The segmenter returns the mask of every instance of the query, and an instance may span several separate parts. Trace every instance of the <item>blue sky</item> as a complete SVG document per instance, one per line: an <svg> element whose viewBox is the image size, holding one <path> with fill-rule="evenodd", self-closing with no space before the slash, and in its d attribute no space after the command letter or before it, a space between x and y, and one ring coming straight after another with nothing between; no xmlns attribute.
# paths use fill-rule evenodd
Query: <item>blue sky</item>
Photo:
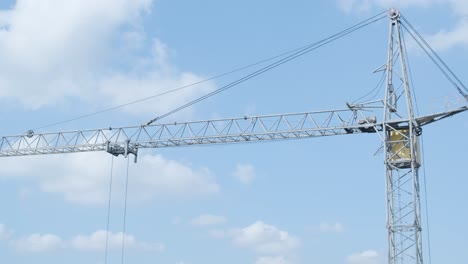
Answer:
<svg viewBox="0 0 468 264"><path fill-rule="evenodd" d="M465 69L468 58L468 3L463 0L417 0L249 1L85 0L29 0L15 1L1 0L0 5L0 116L2 135L16 134L153 95L232 70L316 41L391 7L398 7L466 84L468 80ZM141 151L138 164L130 164L130 172L125 259L126 263L202 264L210 263L292 264L311 263L350 264L386 264L385 196L383 154L375 154L381 144L377 135L351 135L297 141L219 146L189 147ZM103 244L105 237L111 156L104 152L33 157L4 158L0 160L0 209L0 263L104 263ZM370 73L386 62L388 21L384 20L170 117L166 121L199 119L344 108L346 103L365 94L377 84L380 76ZM468 199L466 174L468 121L466 113L424 128L424 147L432 260L436 263L467 263L468 211L464 203ZM36 131L54 131L126 125L138 125L249 73L244 71L175 93L106 113ZM417 47L408 39L410 62L420 114L427 114L464 104L456 92ZM123 195L126 161L121 157L115 159L113 197L111 209L108 264L120 262L123 216ZM428 224L424 216L424 253L428 261Z"/></svg>

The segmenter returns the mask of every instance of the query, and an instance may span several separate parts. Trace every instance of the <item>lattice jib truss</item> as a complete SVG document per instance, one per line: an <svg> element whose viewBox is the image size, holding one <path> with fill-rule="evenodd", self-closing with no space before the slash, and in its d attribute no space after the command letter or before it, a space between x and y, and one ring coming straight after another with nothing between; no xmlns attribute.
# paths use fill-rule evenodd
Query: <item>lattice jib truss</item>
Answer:
<svg viewBox="0 0 468 264"><path fill-rule="evenodd" d="M351 107L347 109L273 115L255 116L247 116L236 118L162 124L84 130L35 134L31 132L21 135L7 136L0 138L0 157L67 153L97 151L107 151L115 155L132 153L143 148L159 148L211 144L252 142L320 137L326 136L368 133L372 133L383 130L383 124L378 122L373 118L366 118L365 108ZM415 120L421 126L466 110L466 107L446 112L420 117ZM408 122L408 120L392 120L391 126L397 127Z"/></svg>

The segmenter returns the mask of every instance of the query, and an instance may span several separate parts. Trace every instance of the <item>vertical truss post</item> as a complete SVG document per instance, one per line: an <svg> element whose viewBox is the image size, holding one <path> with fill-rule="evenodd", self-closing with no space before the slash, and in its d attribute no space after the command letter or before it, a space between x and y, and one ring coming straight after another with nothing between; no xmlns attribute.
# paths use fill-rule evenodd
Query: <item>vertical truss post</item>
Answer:
<svg viewBox="0 0 468 264"><path fill-rule="evenodd" d="M420 193L418 170L420 166L419 147L419 136L421 131L416 122L413 111L411 94L407 74L404 50L401 35L400 13L392 8L388 13L390 20L390 26L388 56L386 71L387 73L383 128L384 139L387 212L388 258L388 264L423 264L421 233ZM395 125L392 121L399 118L407 119L407 123ZM399 104L407 106L399 110L397 103L398 98L404 98L405 102ZM399 68L396 61L400 62Z"/></svg>

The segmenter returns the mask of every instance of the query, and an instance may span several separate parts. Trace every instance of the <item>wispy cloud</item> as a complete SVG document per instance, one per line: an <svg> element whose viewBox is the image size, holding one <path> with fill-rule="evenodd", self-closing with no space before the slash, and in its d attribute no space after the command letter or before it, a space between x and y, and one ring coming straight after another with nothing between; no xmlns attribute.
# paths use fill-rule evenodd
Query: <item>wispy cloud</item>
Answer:
<svg viewBox="0 0 468 264"><path fill-rule="evenodd" d="M427 8L434 7L445 7L451 9L455 17L458 17L458 23L450 28L444 28L436 33L423 33L433 48L440 51L448 50L455 47L462 46L468 46L468 1L464 0L377 0L373 1L365 0L338 0L338 5L341 10L348 14L357 13L368 12L377 8L381 10L395 7L400 9L404 9L412 7L423 7Z"/></svg>
<svg viewBox="0 0 468 264"><path fill-rule="evenodd" d="M104 251L106 244L106 238L108 245L108 249L112 250L115 249L121 249L123 239L125 239L125 246L130 249L134 250L143 251L160 252L164 251L165 247L162 243L153 243L141 242L136 239L134 235L126 234L125 235L121 232L115 233L109 232L108 237L107 236L107 232L104 230L99 230L89 235L78 235L71 239L70 244L71 248L81 251Z"/></svg>
<svg viewBox="0 0 468 264"><path fill-rule="evenodd" d="M355 13L365 12L369 11L373 8L377 7L382 9L387 8L385 9L394 8L402 8L402 9L413 6L422 7L429 7L435 4L441 4L449 2L456 2L453 0L401 0L342 0L338 0L338 5L340 9L348 13L354 12Z"/></svg>
<svg viewBox="0 0 468 264"><path fill-rule="evenodd" d="M57 250L65 246L64 241L58 236L51 234L42 234L37 233L24 237L20 238L16 240L12 240L10 243L15 249L17 251L21 253L36 253L49 252Z"/></svg>
<svg viewBox="0 0 468 264"><path fill-rule="evenodd" d="M110 175L110 156L106 153L78 153L71 155L43 156L0 159L0 163L6 166L0 166L0 178L7 178L11 180L22 180L37 181L42 192L61 194L69 202L87 205L106 205ZM196 197L216 194L220 192L220 187L216 182L211 172L205 168L194 169L185 164L164 158L160 155L141 155L137 166L130 166L131 179L129 183L130 196L133 202L139 202L170 197L177 198ZM123 177L114 177L113 197L123 196ZM114 171L125 171L126 163L115 160L114 165ZM23 166L26 162L30 166Z"/></svg>
<svg viewBox="0 0 468 264"><path fill-rule="evenodd" d="M275 257L260 257L256 260L255 264L291 264L291 263L286 257L282 256L279 256Z"/></svg>
<svg viewBox="0 0 468 264"><path fill-rule="evenodd" d="M351 255L347 256L346 261L347 264L383 264L383 261L380 255L377 251L373 250L366 250L366 251L351 254Z"/></svg>
<svg viewBox="0 0 468 264"><path fill-rule="evenodd" d="M233 172L233 176L242 183L244 184L248 184L252 182L256 176L255 168L253 165L247 164L238 164L235 171Z"/></svg>
<svg viewBox="0 0 468 264"><path fill-rule="evenodd" d="M235 228L211 230L211 234L214 238L231 240L234 245L254 252L258 255L254 263L257 264L293 264L291 260L293 257L295 252L301 243L299 238L290 234L286 231L282 230L274 225L267 224L262 221L257 221L243 228Z"/></svg>
<svg viewBox="0 0 468 264"><path fill-rule="evenodd" d="M427 36L427 40L431 45L435 49L439 51L449 50L450 49L459 46L468 46L468 16L461 18L459 22L456 26L449 30L442 30L435 34Z"/></svg>
<svg viewBox="0 0 468 264"><path fill-rule="evenodd" d="M0 11L0 94L0 100L6 100L20 103L25 109L36 109L46 106L52 106L78 101L93 107L108 107L164 92L168 90L203 80L202 76L189 71L180 71L177 66L170 62L172 51L163 41L154 36L147 36L144 31L143 18L153 6L153 0L124 0L120 1L106 0L99 1L89 0L71 0L66 2L54 0L32 1L19 1L10 9ZM211 81L196 89L187 89L165 97L156 104L152 102L142 103L122 110L133 114L148 113L158 115L215 88Z"/></svg>
<svg viewBox="0 0 468 264"><path fill-rule="evenodd" d="M260 254L273 255L280 255L290 253L299 247L301 241L296 237L283 230L282 230L275 226L267 224L262 221L257 221L252 224L243 228L235 228L223 230L218 230L212 233L212 235L218 238L228 238L237 246L249 249Z"/></svg>
<svg viewBox="0 0 468 264"><path fill-rule="evenodd" d="M319 226L319 230L320 232L331 233L340 233L344 232L345 229L343 224L338 222L331 223L327 222L321 222Z"/></svg>
<svg viewBox="0 0 468 264"><path fill-rule="evenodd" d="M195 226L210 226L222 224L227 222L227 221L226 217L217 215L207 214L203 214L191 220L190 223Z"/></svg>
<svg viewBox="0 0 468 264"><path fill-rule="evenodd" d="M18 253L26 254L51 252L63 249L69 249L79 251L104 251L106 246L106 239L107 241L108 249L111 250L121 249L123 240L125 237L125 245L127 249L137 251L160 252L165 251L165 246L160 243L150 243L137 240L136 237L130 234L124 234L120 232L115 233L109 232L107 237L107 231L99 230L89 235L77 235L69 240L66 240L55 234L44 234L36 233L16 239L11 239L9 243Z"/></svg>
<svg viewBox="0 0 468 264"><path fill-rule="evenodd" d="M5 225L0 223L0 241L9 239L13 232L6 227Z"/></svg>

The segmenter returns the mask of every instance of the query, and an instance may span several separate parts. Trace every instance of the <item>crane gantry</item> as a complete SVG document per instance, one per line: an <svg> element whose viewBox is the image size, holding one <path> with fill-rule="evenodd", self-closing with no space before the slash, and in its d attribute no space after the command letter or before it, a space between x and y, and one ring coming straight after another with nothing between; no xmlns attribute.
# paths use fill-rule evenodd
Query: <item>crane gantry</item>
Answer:
<svg viewBox="0 0 468 264"><path fill-rule="evenodd" d="M383 143L386 187L388 254L388 264L423 264L421 229L421 213L418 169L422 166L419 139L423 126L468 110L467 106L424 116L415 116L402 39L402 24L400 12L392 9L387 13L390 19L389 31L388 59L383 70L386 75L386 88L384 99L355 104L347 104L347 108L335 110L256 116L247 116L236 118L157 124L134 126L46 133L35 133L31 131L25 134L0 137L0 157L54 154L99 151L106 151L114 156L122 155L126 157L132 153L137 163L138 149L175 147L182 146L269 141L367 133L377 134ZM383 109L383 120L379 122L375 116L368 116L368 110ZM402 82L397 88L395 82ZM468 102L468 96L463 95Z"/></svg>

